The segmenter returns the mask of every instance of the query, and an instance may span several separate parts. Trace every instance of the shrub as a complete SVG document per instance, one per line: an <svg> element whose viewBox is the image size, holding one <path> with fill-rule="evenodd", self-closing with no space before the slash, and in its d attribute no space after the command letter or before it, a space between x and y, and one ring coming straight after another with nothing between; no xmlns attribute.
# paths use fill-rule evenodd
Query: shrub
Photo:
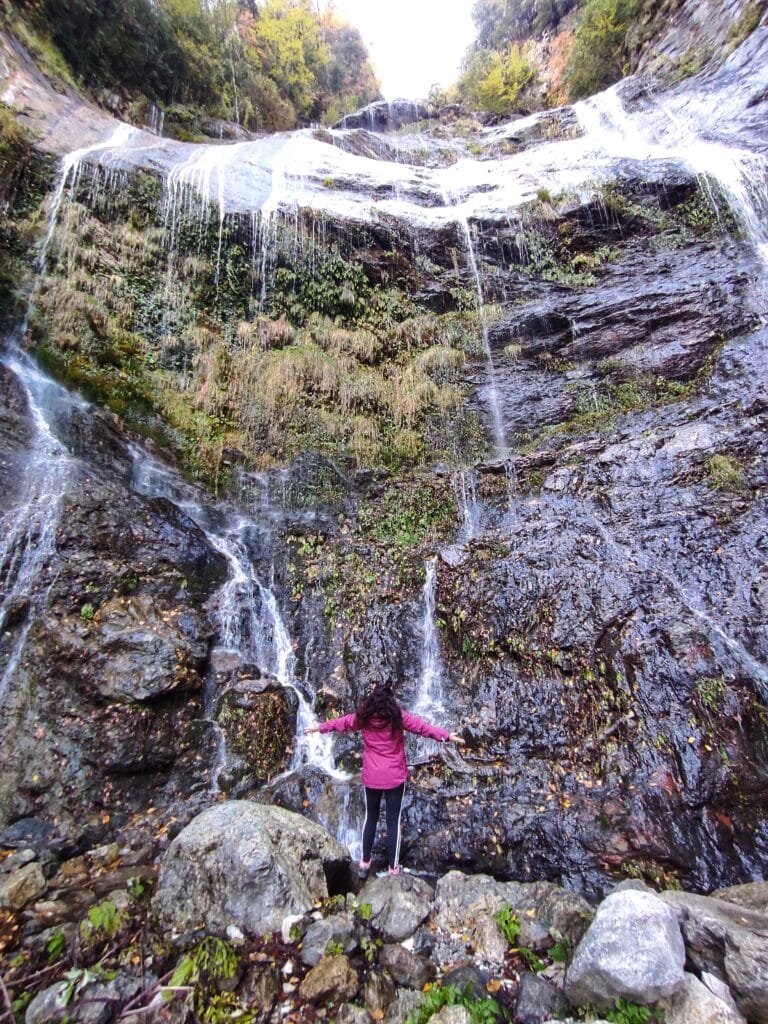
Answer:
<svg viewBox="0 0 768 1024"><path fill-rule="evenodd" d="M566 74L566 80L573 98L585 97L617 81L627 73L629 65L629 50L627 42L627 33L633 19L641 10L643 0L588 0L581 12L575 34Z"/></svg>

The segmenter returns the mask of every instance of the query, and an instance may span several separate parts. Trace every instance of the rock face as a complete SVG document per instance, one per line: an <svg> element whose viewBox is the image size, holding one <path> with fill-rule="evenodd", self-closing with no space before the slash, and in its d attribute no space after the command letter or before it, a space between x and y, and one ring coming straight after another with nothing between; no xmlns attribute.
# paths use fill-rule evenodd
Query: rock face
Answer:
<svg viewBox="0 0 768 1024"><path fill-rule="evenodd" d="M710 972L727 982L738 1008L746 1018L759 1024L768 1024L768 915L749 910L720 900L685 893L669 892L662 895L665 901L677 914L685 941L689 961L697 970Z"/></svg>
<svg viewBox="0 0 768 1024"><path fill-rule="evenodd" d="M573 1005L593 1005L610 1009L618 998L622 998L643 1004L654 1003L677 992L684 984L685 949L676 916L657 896L648 893L626 891L609 896L600 906L594 920L576 950L566 975L565 992Z"/></svg>
<svg viewBox="0 0 768 1024"><path fill-rule="evenodd" d="M216 805L195 818L174 840L163 863L153 904L159 922L178 932L203 926L222 935L231 924L253 935L279 929L285 915L308 912L316 901L329 895L328 878L343 879L350 854L319 827L301 817L278 808L238 801Z"/></svg>

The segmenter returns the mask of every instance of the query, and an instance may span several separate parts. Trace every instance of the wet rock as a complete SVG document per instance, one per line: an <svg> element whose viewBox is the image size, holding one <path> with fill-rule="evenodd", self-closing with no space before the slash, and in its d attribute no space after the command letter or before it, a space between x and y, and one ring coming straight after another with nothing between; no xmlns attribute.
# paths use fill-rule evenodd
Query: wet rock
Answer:
<svg viewBox="0 0 768 1024"><path fill-rule="evenodd" d="M386 974L374 971L369 973L364 983L362 997L369 1014L376 1015L375 1019L382 1019L387 1009L393 1001L395 996L395 988L393 982Z"/></svg>
<svg viewBox="0 0 768 1024"><path fill-rule="evenodd" d="M375 102L352 114L344 116L334 127L347 130L361 128L374 132L395 131L407 124L413 124L436 115L436 111L432 106L424 102L414 102L403 100L396 100L390 103L384 102Z"/></svg>
<svg viewBox="0 0 768 1024"><path fill-rule="evenodd" d="M225 794L240 796L277 774L285 767L296 730L296 717L298 698L294 692L268 679L242 680L223 694L215 717L226 741L227 765L217 781Z"/></svg>
<svg viewBox="0 0 768 1024"><path fill-rule="evenodd" d="M616 999L623 998L643 1004L653 1003L678 991L684 983L685 949L676 916L667 905L654 895L629 891L610 895L599 907L595 917L576 950L566 973L565 986L566 995L573 1005L593 1005L611 1009Z"/></svg>
<svg viewBox="0 0 768 1024"><path fill-rule="evenodd" d="M399 942L409 937L427 917L431 909L434 892L431 886L423 880L412 875L396 876L370 879L364 886L359 895L360 902L372 904L371 924L387 942Z"/></svg>
<svg viewBox="0 0 768 1024"><path fill-rule="evenodd" d="M715 995L694 975L686 974L684 986L669 1002L665 1010L665 1024L746 1024L745 1018L734 1008Z"/></svg>
<svg viewBox="0 0 768 1024"><path fill-rule="evenodd" d="M299 989L302 998L310 1002L318 1002L330 996L343 1001L351 1000L357 995L360 985L358 974L345 955L325 956L304 978Z"/></svg>
<svg viewBox="0 0 768 1024"><path fill-rule="evenodd" d="M8 874L0 876L0 909L11 910L20 910L43 893L46 888L46 881L40 863L34 862L27 864Z"/></svg>
<svg viewBox="0 0 768 1024"><path fill-rule="evenodd" d="M152 908L163 925L178 932L204 926L222 934L231 923L254 935L279 929L285 915L308 912L317 900L329 896L327 877L349 865L349 853L313 822L283 809L235 801L209 808L190 823L172 843L162 864Z"/></svg>
<svg viewBox="0 0 768 1024"><path fill-rule="evenodd" d="M103 698L124 702L141 702L150 701L178 689L191 690L199 689L203 683L200 674L206 656L208 631L201 614L187 610L183 615L171 614L159 607L150 595L138 595L129 599L118 598L101 606L93 627L83 635L83 643L96 649L97 655L89 660L94 682ZM75 642L73 638L69 648L74 657Z"/></svg>
<svg viewBox="0 0 768 1024"><path fill-rule="evenodd" d="M423 987L434 979L436 972L434 964L429 960L416 955L399 944L387 944L382 948L378 958L379 964L388 970L393 979L398 985L422 991Z"/></svg>
<svg viewBox="0 0 768 1024"><path fill-rule="evenodd" d="M315 966L325 954L328 944L332 942L342 947L344 953L351 954L357 949L358 945L355 922L352 916L348 914L340 914L331 916L315 922L309 926L303 938L300 955L303 963L309 966Z"/></svg>
<svg viewBox="0 0 768 1024"><path fill-rule="evenodd" d="M682 892L668 892L663 894L663 899L677 914L685 941L689 963L698 970L711 973L727 981L737 1006L744 1016L760 1024L768 1024L768 916L724 901Z"/></svg>
<svg viewBox="0 0 768 1024"><path fill-rule="evenodd" d="M551 1018L562 1018L568 1010L568 1004L560 991L553 985L536 974L524 973L521 978L515 1013L516 1024L541 1024Z"/></svg>
<svg viewBox="0 0 768 1024"><path fill-rule="evenodd" d="M444 985L454 986L462 992L468 988L473 998L478 999L489 998L486 990L484 977L472 963L465 963L444 972L442 980Z"/></svg>

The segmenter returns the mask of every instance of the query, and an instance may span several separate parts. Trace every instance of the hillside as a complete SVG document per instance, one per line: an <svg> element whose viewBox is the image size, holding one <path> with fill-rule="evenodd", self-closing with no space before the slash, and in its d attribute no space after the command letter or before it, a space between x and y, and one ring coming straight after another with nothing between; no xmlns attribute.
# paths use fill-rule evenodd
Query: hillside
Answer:
<svg viewBox="0 0 768 1024"><path fill-rule="evenodd" d="M164 131L179 139L224 132L284 130L312 122L332 122L378 97L378 84L360 34L326 8L323 12L308 0L224 0L210 5L201 0L128 0L122 3L75 0L63 5L55 0L33 0L23 3L1 0L2 24L16 35L37 60L42 70L61 88L79 86L121 118L139 124L151 121L150 103L164 111Z"/></svg>

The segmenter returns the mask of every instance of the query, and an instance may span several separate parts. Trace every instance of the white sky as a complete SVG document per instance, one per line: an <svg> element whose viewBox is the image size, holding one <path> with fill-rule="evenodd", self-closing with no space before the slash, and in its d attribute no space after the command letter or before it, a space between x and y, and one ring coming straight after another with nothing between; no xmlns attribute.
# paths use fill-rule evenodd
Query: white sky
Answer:
<svg viewBox="0 0 768 1024"><path fill-rule="evenodd" d="M471 18L472 0L334 0L333 7L359 30L368 47L381 80L384 98L391 100L402 97L409 99L425 98L432 84L447 86L455 82L460 62L468 45L474 40L475 31Z"/></svg>

